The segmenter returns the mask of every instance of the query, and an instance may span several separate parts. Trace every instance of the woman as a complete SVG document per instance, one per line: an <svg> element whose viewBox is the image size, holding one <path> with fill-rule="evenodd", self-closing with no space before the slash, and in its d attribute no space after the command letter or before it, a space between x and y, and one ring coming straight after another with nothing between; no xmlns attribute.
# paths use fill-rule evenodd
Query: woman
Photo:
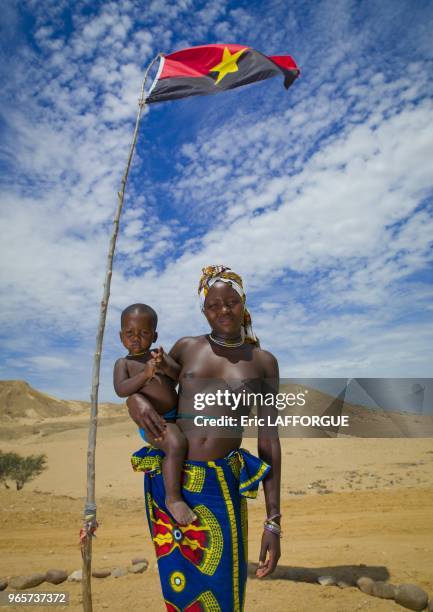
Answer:
<svg viewBox="0 0 433 612"><path fill-rule="evenodd" d="M160 468L162 452L146 446L132 456L133 469L145 471L145 492L147 516L156 551L163 594L168 610L204 610L229 612L243 610L247 575L247 520L246 497L256 497L259 483L263 481L267 515L265 522L256 577L262 578L274 571L280 555L280 476L281 454L278 436L271 436L265 428L258 429L258 459L240 447L241 435L238 428L220 436L210 427L198 429L190 426L195 415L215 415L215 407L208 406L194 415L191 390L227 385L224 381L237 381L241 385L236 389L257 388L257 381L269 392L277 393L279 376L277 362L273 355L261 349L252 329L241 278L227 267L212 266L204 269L199 288L203 311L212 330L209 335L181 338L165 358L179 363L179 402L177 423L188 439L188 453L184 468L182 494L198 518L186 527L175 524L164 506L163 482ZM156 440L164 434L164 421L138 394L128 398L129 412L134 421ZM232 412L229 405L223 411L225 415ZM258 406L259 416L263 408Z"/></svg>

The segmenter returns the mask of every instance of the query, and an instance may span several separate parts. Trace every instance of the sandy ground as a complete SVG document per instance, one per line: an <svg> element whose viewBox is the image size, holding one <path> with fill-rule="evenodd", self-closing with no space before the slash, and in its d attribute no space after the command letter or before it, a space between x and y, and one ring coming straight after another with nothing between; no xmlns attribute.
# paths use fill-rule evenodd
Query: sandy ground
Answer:
<svg viewBox="0 0 433 612"><path fill-rule="evenodd" d="M404 610L395 603L367 596L355 588L323 587L312 582L318 575L332 574L340 578L362 574L396 583L413 582L433 594L433 439L345 439L283 439L283 472L282 501L283 523L282 557L275 577L262 581L251 578L248 583L246 611L259 611L266 607L275 611L293 611ZM71 571L82 567L78 539L84 502L87 433L79 417L68 417L68 423L74 427L61 432L55 423L37 435L0 442L2 451L13 450L23 455L46 452L49 468L21 491L0 489L1 522L0 577L61 568ZM142 475L133 472L129 463L129 455L142 445L134 424L126 420L99 427L97 455L97 494L99 527L93 549L93 568L127 566L135 555L145 555L151 565L143 575L92 580L94 611L105 609L115 612L128 612L133 609L163 610L152 546L146 528L142 496ZM262 493L258 499L250 502L249 558L252 565L257 561L264 509ZM70 592L69 611L81 610L81 584L65 583L49 590ZM244 446L254 451L253 440L247 440ZM46 583L33 590L47 590Z"/></svg>

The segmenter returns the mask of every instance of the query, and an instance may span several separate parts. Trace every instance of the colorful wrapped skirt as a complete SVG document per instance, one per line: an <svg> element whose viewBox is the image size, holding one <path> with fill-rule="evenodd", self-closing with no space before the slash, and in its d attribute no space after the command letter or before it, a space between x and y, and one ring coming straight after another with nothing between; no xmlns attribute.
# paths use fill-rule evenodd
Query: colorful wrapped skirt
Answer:
<svg viewBox="0 0 433 612"><path fill-rule="evenodd" d="M271 467L244 449L237 449L224 458L211 461L188 461L184 462L182 495L198 518L186 527L176 524L165 506L165 493L161 467L164 452L147 445L133 454L131 460L134 471L144 471L144 491L147 518L156 553L163 595L168 611L203 612L241 612L244 607L248 557L247 546L248 527L247 510L247 498L256 498L260 481L267 475Z"/></svg>

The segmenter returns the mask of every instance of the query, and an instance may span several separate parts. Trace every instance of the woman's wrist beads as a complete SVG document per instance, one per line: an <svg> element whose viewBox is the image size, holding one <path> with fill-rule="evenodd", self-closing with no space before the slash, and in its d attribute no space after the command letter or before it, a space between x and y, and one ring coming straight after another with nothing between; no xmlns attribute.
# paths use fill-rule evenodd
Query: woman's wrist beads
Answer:
<svg viewBox="0 0 433 612"><path fill-rule="evenodd" d="M268 518L264 521L264 529L280 537L282 536L282 532L280 524L275 521L275 519L280 518L281 518L281 514L277 513L279 514L275 514Z"/></svg>

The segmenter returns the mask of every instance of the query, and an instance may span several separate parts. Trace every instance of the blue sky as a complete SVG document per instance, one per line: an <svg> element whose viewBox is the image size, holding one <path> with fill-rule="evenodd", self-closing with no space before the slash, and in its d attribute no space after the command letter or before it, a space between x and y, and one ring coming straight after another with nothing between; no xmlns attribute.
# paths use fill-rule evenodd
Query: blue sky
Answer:
<svg viewBox="0 0 433 612"><path fill-rule="evenodd" d="M23 378L38 388L61 397L87 399L111 222L131 138L143 71L155 54L206 43L245 43L269 55L292 54L302 71L302 77L286 92L279 77L224 94L152 105L144 117L126 200L114 271L101 374L101 400L115 399L111 384L112 362L124 352L117 338L121 308L136 301L148 302L158 310L160 342L168 349L179 336L204 334L208 329L198 307L196 289L202 267L213 263L227 264L244 276L253 323L263 347L276 354L285 377L430 377L433 339L432 238L433 144L432 43L433 3L422 0L218 2L119 1L111 2L8 0L3 4L0 67L2 79L0 172L2 182L1 361L0 378Z"/></svg>

